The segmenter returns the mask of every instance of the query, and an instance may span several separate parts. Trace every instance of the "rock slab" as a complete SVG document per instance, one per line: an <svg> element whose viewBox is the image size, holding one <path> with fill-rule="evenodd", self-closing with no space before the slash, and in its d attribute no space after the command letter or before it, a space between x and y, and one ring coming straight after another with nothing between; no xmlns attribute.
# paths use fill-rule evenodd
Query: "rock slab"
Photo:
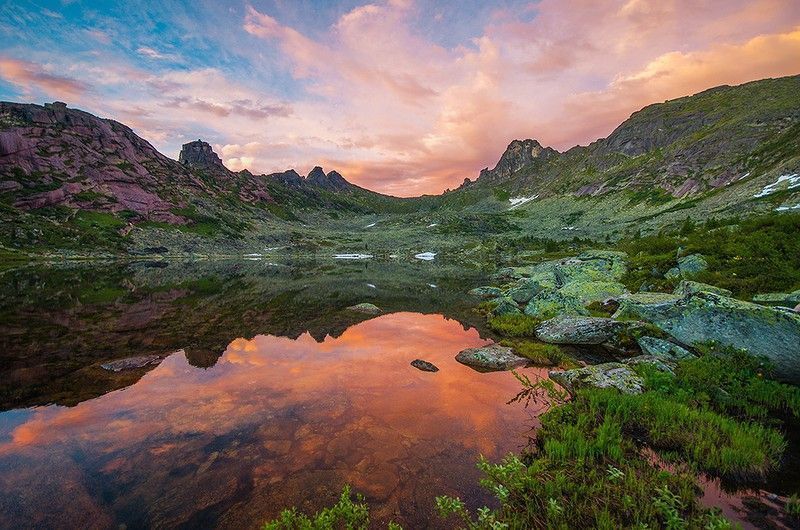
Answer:
<svg viewBox="0 0 800 530"><path fill-rule="evenodd" d="M503 371L526 365L528 364L528 360L515 354L511 348L502 346L498 344L490 344L490 345L467 349L463 350L456 355L456 361L480 371Z"/></svg>

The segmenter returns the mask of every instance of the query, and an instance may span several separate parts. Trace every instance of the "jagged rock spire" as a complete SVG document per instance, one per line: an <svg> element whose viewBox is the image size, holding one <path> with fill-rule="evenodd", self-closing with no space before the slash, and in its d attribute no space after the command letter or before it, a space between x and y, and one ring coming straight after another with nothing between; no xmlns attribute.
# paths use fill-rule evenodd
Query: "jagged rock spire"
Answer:
<svg viewBox="0 0 800 530"><path fill-rule="evenodd" d="M220 158L213 150L210 144L199 140L183 144L179 157L179 162L184 165L199 168L224 168L223 162Z"/></svg>

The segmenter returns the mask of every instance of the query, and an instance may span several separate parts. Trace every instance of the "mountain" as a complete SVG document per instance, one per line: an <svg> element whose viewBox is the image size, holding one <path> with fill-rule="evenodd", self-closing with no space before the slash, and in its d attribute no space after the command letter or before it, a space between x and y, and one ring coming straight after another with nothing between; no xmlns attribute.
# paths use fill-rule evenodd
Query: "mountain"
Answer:
<svg viewBox="0 0 800 530"><path fill-rule="evenodd" d="M655 230L690 218L725 217L775 210L796 211L800 205L800 75L710 89L698 94L645 107L617 127L607 138L561 152L530 139L512 141L493 169L483 169L474 182L467 179L458 189L436 196L401 199L366 190L347 181L340 173L316 167L305 177L292 169L267 175L230 171L208 143L198 140L184 144L177 161L164 156L125 125L72 108L61 102L39 105L2 102L0 110L0 254L220 254L250 253L266 247L282 246L302 251L384 249L486 249L486 238L538 237L546 239L614 237L637 230Z"/></svg>

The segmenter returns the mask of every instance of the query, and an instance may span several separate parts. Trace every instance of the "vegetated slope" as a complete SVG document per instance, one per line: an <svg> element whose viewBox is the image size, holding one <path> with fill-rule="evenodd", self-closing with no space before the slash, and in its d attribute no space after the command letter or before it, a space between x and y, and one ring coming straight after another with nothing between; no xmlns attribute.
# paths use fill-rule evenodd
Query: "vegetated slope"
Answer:
<svg viewBox="0 0 800 530"><path fill-rule="evenodd" d="M691 218L724 217L776 210L800 212L800 107L800 75L711 89L699 94L649 106L633 114L607 138L560 153L533 140L514 140L493 169L484 169L476 180L441 195L404 199L382 195L351 184L335 171L325 173L319 166L304 178L293 170L266 175L229 171L208 144L199 140L185 145L178 162L165 157L124 125L55 103L43 106L0 102L0 244L5 253L63 250L88 253L105 252L239 253L278 243L300 248L421 246L424 242L502 236L556 239L616 237L635 230L650 231ZM377 223L386 230L373 229L363 237L359 234Z"/></svg>

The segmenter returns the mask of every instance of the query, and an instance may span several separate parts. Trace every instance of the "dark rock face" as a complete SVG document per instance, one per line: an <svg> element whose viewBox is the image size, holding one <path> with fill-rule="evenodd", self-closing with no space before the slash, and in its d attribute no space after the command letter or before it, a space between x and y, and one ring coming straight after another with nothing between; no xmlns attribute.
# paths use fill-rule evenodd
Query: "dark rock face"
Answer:
<svg viewBox="0 0 800 530"><path fill-rule="evenodd" d="M224 168L222 161L219 157L213 150L210 144L198 139L198 140L183 145L179 157L179 162L184 165L201 169L212 168Z"/></svg>
<svg viewBox="0 0 800 530"><path fill-rule="evenodd" d="M305 179L305 183L332 191L339 191L348 189L352 186L342 175L335 171L332 171L326 174L320 166L315 166Z"/></svg>
<svg viewBox="0 0 800 530"><path fill-rule="evenodd" d="M422 371L429 372L438 372L440 369L430 362L419 359L416 359L410 363L412 366Z"/></svg>
<svg viewBox="0 0 800 530"><path fill-rule="evenodd" d="M537 160L543 161L555 156L558 156L558 152L551 148L542 146L537 140L529 139L524 140L513 140L509 145L503 154L495 167L491 170L485 169L481 171L479 179L484 180L493 180L506 178L526 166Z"/></svg>

